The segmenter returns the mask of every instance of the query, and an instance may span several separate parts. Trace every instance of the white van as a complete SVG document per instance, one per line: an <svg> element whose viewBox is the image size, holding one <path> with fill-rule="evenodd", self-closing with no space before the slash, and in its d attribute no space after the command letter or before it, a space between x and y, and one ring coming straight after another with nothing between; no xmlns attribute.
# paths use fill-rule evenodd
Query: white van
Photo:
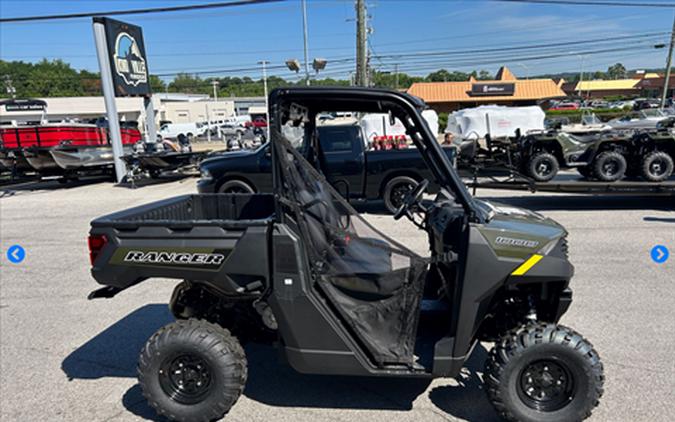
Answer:
<svg viewBox="0 0 675 422"><path fill-rule="evenodd" d="M204 135L207 128L207 126L201 123L168 123L170 124L165 124L160 127L159 134L163 139L176 139L180 134L184 135L188 138L192 138L196 136L200 136Z"/></svg>

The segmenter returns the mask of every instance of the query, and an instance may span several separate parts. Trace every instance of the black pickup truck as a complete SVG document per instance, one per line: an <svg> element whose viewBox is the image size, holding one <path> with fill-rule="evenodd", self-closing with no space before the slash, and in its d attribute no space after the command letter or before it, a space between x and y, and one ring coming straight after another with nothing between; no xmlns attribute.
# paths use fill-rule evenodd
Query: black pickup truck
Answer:
<svg viewBox="0 0 675 422"><path fill-rule="evenodd" d="M417 148L386 150L367 150L362 128L355 124L318 126L317 130L320 148L318 160L320 168L328 180L343 196L351 201L378 200L383 199L386 209L393 214L398 209L405 194L421 180L430 178L430 174ZM248 193L272 191L271 160L269 145L265 144L256 150L227 153L203 161L200 165L202 177L198 183L199 193ZM455 150L448 147L443 149L452 162ZM428 193L436 193L439 187L431 186Z"/></svg>

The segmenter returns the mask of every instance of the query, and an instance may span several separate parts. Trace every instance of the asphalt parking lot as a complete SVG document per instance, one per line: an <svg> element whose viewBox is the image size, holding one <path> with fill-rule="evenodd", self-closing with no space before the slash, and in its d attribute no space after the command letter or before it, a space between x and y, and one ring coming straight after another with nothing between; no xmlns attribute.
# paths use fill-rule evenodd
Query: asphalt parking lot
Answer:
<svg viewBox="0 0 675 422"><path fill-rule="evenodd" d="M171 320L166 304L176 282L165 280L147 281L109 300L86 301L87 294L97 287L89 273L86 239L90 220L100 215L153 200L195 191L195 179L185 179L131 190L106 183L75 183L64 187L55 182L41 184L36 190L0 188L0 233L2 256L0 275L0 420L134 421L157 418L142 397L134 375L137 355L145 341L154 331ZM663 243L675 254L675 198L608 198L482 190L478 196L498 199L509 204L534 209L559 221L570 231L570 258L576 267L573 305L562 321L588 337L604 360L606 375L605 394L591 421L672 421L675 398L675 317L675 256L662 265L651 262L650 248ZM480 381L486 350L478 346L460 381L444 379L427 382L300 375L278 363L275 350L253 345L246 349L250 367L247 389L226 419L234 421L387 421L491 421L497 419L483 393ZM404 221L392 223L391 217L368 212L367 219L418 252L427 252L426 234ZM21 244L28 253L21 264L8 263L4 253L11 244Z"/></svg>

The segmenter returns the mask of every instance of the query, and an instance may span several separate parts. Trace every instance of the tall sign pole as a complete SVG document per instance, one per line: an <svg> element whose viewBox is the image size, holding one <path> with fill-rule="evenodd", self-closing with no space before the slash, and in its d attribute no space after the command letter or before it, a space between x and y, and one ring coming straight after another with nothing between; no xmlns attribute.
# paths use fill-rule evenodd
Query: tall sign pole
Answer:
<svg viewBox="0 0 675 422"><path fill-rule="evenodd" d="M126 166L121 158L124 152L115 97L143 97L145 118L146 142L155 142L157 134L156 130L154 109L151 94L144 42L141 28L137 26L104 17L93 17L93 23L94 35L108 120L109 136L113 152L114 163L117 182L121 184L126 174Z"/></svg>
<svg viewBox="0 0 675 422"><path fill-rule="evenodd" d="M107 114L109 140L112 146L116 179L117 183L121 183L127 172L125 164L121 158L123 154L123 148L121 138L121 133L115 99L115 93L111 69L109 59L109 53L106 38L105 28L103 23L95 19L93 25L94 34L98 60L101 76L101 80Z"/></svg>
<svg viewBox="0 0 675 422"><path fill-rule="evenodd" d="M152 143L157 141L157 132L154 106L152 100L152 98L149 94L144 96L144 104L146 120L146 142Z"/></svg>
<svg viewBox="0 0 675 422"><path fill-rule="evenodd" d="M665 108L666 99L669 86L669 82L671 73L671 67L673 51L675 44L675 18L674 16L673 24L671 32L671 38L670 42L669 53L667 57L666 71L665 73L664 84L661 101L661 109Z"/></svg>

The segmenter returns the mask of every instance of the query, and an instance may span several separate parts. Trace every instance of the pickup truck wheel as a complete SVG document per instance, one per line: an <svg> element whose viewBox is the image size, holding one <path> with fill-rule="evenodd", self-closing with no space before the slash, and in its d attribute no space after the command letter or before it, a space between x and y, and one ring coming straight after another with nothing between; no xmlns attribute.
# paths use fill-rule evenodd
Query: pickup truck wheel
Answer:
<svg viewBox="0 0 675 422"><path fill-rule="evenodd" d="M385 207L389 213L394 214L402 204L406 194L412 190L418 183L415 179L407 176L398 176L391 179L386 185L383 192L383 198Z"/></svg>
<svg viewBox="0 0 675 422"><path fill-rule="evenodd" d="M591 412L598 404L603 392L604 375L601 360L591 344L579 334L569 328L548 323L532 323L509 332L500 339L491 351L486 364L484 379L489 400L502 418L510 421L533 422L543 421L552 422L580 421L590 416Z"/></svg>
<svg viewBox="0 0 675 422"><path fill-rule="evenodd" d="M642 162L641 169L641 174L644 179L653 182L660 182L666 180L672 175L674 166L673 159L667 153L660 151L654 151L645 156Z"/></svg>
<svg viewBox="0 0 675 422"><path fill-rule="evenodd" d="M599 154L594 161L593 166L593 173L594 177L602 181L609 182L613 182L622 179L627 169L627 162L623 155L615 151L606 151Z"/></svg>
<svg viewBox="0 0 675 422"><path fill-rule="evenodd" d="M251 186L245 182L240 180L228 180L221 185L218 190L219 193L240 193L251 194L255 192Z"/></svg>
<svg viewBox="0 0 675 422"><path fill-rule="evenodd" d="M526 165L526 174L538 182L547 182L554 178L559 170L559 164L557 159L554 155L547 152L539 152L532 156Z"/></svg>
<svg viewBox="0 0 675 422"><path fill-rule="evenodd" d="M222 418L231 408L242 394L247 378L247 361L241 345L227 330L217 325L202 320L191 319L177 321L163 327L149 339L141 353L138 368L139 383L145 397L158 414L173 420L184 422L204 422Z"/></svg>

